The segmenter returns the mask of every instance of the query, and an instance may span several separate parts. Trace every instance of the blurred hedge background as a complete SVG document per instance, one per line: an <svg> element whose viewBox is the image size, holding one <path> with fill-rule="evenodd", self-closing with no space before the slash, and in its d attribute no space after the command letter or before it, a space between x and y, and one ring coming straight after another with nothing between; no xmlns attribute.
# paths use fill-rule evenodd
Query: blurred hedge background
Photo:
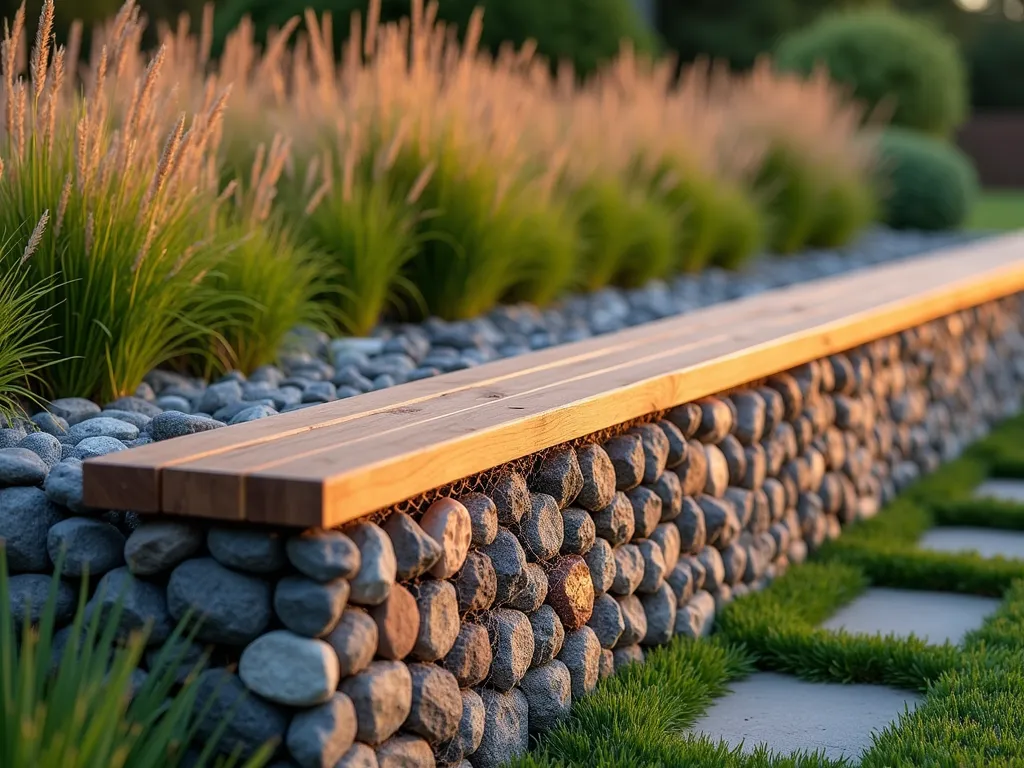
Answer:
<svg viewBox="0 0 1024 768"><path fill-rule="evenodd" d="M475 5L485 10L482 46L496 52L505 41L518 45L531 38L546 59L568 61L584 76L615 55L624 39L643 52L675 55L681 65L704 57L727 62L735 71L749 70L760 55L773 54L786 69L805 71L825 59L832 76L849 86L871 108L895 87L903 100L895 109L892 124L920 131L920 141L940 141L944 146L926 148L907 157L909 163L966 150L986 186L1024 189L1024 157L1013 148L1024 141L1024 0L439 0L439 18L463 30ZM370 0L215 0L213 49L216 56L229 32L245 17L251 18L258 40L307 8L332 14L335 51L346 37L352 12L365 13ZM174 25L182 13L198 20L206 0L138 0L149 21L148 42L155 42L159 23ZM122 0L73 0L74 14L58 14L57 38L61 40L72 15L86 21L83 54L89 52L89 23L112 16ZM993 219L1024 226L1024 190L992 207ZM383 21L393 21L409 14L410 0L381 0ZM10 19L20 0L0 0L0 14ZM28 20L37 18L41 0L28 0ZM985 208L991 200L986 194L980 207ZM892 146L902 148L906 142L900 139Z"/></svg>
<svg viewBox="0 0 1024 768"><path fill-rule="evenodd" d="M475 4L486 7L484 45L496 50L503 40L519 43L535 37L540 52L550 58L568 58L585 72L616 51L621 38L631 39L643 50L675 51L684 63L703 55L728 60L735 69L748 69L758 55L772 51L779 40L830 11L884 6L931 19L960 43L968 66L972 107L978 110L1024 110L1024 0L440 0L440 16L463 26ZM252 17L259 32L280 24L307 7L333 13L337 41L347 34L347 19L353 10L365 11L369 0L216 0L216 25L220 40L245 14ZM172 22L183 12L197 18L206 0L140 0L140 6L150 19ZM108 18L118 9L121 0L74 0L74 15L88 22ZM383 18L396 19L408 13L409 0L383 0ZM0 15L11 19L19 0L0 0ZM28 20L37 18L41 0L28 0ZM66 25L71 14L58 14L58 22Z"/></svg>

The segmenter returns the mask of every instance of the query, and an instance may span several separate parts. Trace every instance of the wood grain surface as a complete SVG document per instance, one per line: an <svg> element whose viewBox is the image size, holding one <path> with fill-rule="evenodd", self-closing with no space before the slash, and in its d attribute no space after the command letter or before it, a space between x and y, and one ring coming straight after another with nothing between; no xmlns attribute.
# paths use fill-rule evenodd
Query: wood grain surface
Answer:
<svg viewBox="0 0 1024 768"><path fill-rule="evenodd" d="M1024 236L1017 233L888 265L789 287L616 333L254 422L153 444L85 462L85 501L89 506L295 526L335 526L475 473L643 415L738 386L960 310L1024 290Z"/></svg>

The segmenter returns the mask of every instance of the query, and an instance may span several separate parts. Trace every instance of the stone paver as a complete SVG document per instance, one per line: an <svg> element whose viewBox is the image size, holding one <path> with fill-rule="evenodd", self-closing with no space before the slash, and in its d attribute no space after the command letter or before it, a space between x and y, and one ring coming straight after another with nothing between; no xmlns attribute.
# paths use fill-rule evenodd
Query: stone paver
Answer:
<svg viewBox="0 0 1024 768"><path fill-rule="evenodd" d="M1024 503L1024 481L1008 479L987 479L974 490L975 497L982 498L989 498L1018 503Z"/></svg>
<svg viewBox="0 0 1024 768"><path fill-rule="evenodd" d="M934 528L925 533L918 545L923 549L953 553L975 551L983 557L988 558L1000 556L1011 559L1024 559L1024 531L1012 531L971 527L952 526Z"/></svg>
<svg viewBox="0 0 1024 768"><path fill-rule="evenodd" d="M894 634L899 637L914 635L938 646L946 641L958 644L967 632L980 626L985 617L996 610L1000 601L995 599L939 592L874 588L868 590L856 600L840 610L823 624L822 628L834 630L844 629L851 633L866 634Z"/></svg>
<svg viewBox="0 0 1024 768"><path fill-rule="evenodd" d="M734 747L742 742L745 751L752 752L757 745L765 744L774 751L786 754L799 750L804 751L823 750L828 758L857 758L871 743L872 733L883 729L908 708L913 709L921 698L915 694L880 686L806 682L792 677L770 673L758 673L731 685L731 693L714 702L705 715L693 727L694 732L704 733L714 739L722 739Z"/></svg>

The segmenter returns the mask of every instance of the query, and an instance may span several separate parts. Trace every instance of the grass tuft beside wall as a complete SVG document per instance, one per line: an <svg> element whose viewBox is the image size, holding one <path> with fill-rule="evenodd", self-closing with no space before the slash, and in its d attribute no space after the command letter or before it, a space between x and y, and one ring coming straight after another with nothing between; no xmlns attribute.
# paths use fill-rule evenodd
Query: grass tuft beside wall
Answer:
<svg viewBox="0 0 1024 768"><path fill-rule="evenodd" d="M753 594L725 607L716 624L716 631L732 643L740 644L753 654L759 667L799 676L806 679L829 682L887 684L913 690L923 690L943 672L954 667L959 653L951 646L933 647L921 640L864 636L821 629L818 625L838 609L858 596L869 583L863 572L849 565L811 563L789 572L764 592Z"/></svg>

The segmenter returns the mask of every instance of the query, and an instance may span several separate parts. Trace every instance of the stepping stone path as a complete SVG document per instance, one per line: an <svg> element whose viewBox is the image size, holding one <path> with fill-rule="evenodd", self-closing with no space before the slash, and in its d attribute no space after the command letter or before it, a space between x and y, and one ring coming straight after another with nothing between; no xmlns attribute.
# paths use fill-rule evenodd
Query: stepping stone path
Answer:
<svg viewBox="0 0 1024 768"><path fill-rule="evenodd" d="M1000 601L996 599L949 593L908 590L874 588L868 590L851 603L838 611L822 625L824 629L835 630L845 629L849 633L873 635L879 633L884 636L891 634L904 638L912 634L933 644L940 645L947 641L956 644L971 630L980 627L985 617L996 610Z"/></svg>
<svg viewBox="0 0 1024 768"><path fill-rule="evenodd" d="M1024 531L1016 531L960 526L935 527L924 535L919 543L920 548L936 551L949 552L965 552L974 551L986 558L1001 557L1012 559L1024 559ZM1024 503L1024 481L1016 480L992 479L984 481L974 492L976 498L992 499L1016 503Z"/></svg>
<svg viewBox="0 0 1024 768"><path fill-rule="evenodd" d="M1007 479L987 479L975 489L974 494L976 498L985 498L1018 503L1024 503L1024 481Z"/></svg>
<svg viewBox="0 0 1024 768"><path fill-rule="evenodd" d="M806 682L793 677L772 673L757 673L730 686L730 693L715 702L691 730L751 752L762 743L778 754L819 751L831 759L846 758L855 761L872 743L872 734L882 730L923 699L919 694L881 686ZM873 635L915 636L932 644L958 643L999 607L1000 600L967 595L911 590L872 588L824 622L823 629ZM920 539L920 548L945 552L974 551L986 558L997 557L1024 559L1024 532L957 526L933 528ZM1024 504L1024 481L987 480L975 490L975 496Z"/></svg>
<svg viewBox="0 0 1024 768"><path fill-rule="evenodd" d="M758 744L766 744L777 753L823 750L826 756L833 759L845 757L854 759L872 744L872 732L882 730L907 709L913 709L921 699L917 694L879 686L805 682L794 677L772 673L758 673L732 684L730 694L716 701L693 729L725 741L733 748L743 743L744 751L751 752Z"/></svg>
<svg viewBox="0 0 1024 768"><path fill-rule="evenodd" d="M985 558L1003 557L1010 559L1024 559L1024 532L999 530L989 528L957 527L935 527L924 535L919 543L920 548L936 551L955 553L975 551Z"/></svg>

